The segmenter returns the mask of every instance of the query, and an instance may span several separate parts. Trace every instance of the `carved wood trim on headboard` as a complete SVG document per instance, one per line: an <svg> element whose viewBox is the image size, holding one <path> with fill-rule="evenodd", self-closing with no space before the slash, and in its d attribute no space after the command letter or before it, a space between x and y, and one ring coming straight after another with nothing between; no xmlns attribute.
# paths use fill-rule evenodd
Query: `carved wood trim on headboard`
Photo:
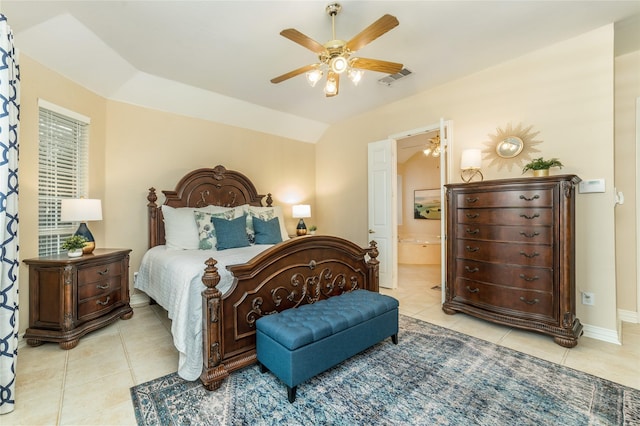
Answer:
<svg viewBox="0 0 640 426"><path fill-rule="evenodd" d="M254 184L242 173L227 169L220 164L213 168L203 168L192 171L183 177L178 183L174 191L166 190L162 191L165 196L164 204L174 208L185 207L205 207L209 205L232 207L245 204L257 206L263 206L262 201L265 196L258 193ZM156 189L151 187L148 194L149 247L165 244L164 226L161 208L157 203ZM272 198L270 192L265 199L266 206L272 206Z"/></svg>

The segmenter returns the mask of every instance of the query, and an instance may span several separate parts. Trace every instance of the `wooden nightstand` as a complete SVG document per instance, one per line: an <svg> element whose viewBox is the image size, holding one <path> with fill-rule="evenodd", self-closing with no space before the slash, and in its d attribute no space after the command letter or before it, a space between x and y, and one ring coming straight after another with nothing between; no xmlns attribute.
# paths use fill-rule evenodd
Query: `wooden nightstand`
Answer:
<svg viewBox="0 0 640 426"><path fill-rule="evenodd" d="M29 346L40 346L44 341L58 342L62 349L72 349L77 345L81 336L111 323L120 318L125 320L132 317L133 311L129 304L129 249L95 249L93 253L77 258L69 258L67 253L24 260L29 267L29 326L24 336Z"/></svg>

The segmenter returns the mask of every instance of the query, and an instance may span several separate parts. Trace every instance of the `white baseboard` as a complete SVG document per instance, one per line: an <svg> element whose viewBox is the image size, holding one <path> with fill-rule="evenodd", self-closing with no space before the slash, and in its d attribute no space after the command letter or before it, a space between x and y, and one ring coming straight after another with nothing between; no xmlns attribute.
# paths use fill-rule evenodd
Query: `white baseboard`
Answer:
<svg viewBox="0 0 640 426"><path fill-rule="evenodd" d="M130 297L130 305L132 308L144 306L149 305L149 301L150 301L149 297L145 294L141 292L133 293Z"/></svg>
<svg viewBox="0 0 640 426"><path fill-rule="evenodd" d="M607 329L600 327L590 325L586 324L583 324L583 328L584 336L587 337L592 338L603 341L620 345L622 344L620 338L619 333L615 330Z"/></svg>
<svg viewBox="0 0 640 426"><path fill-rule="evenodd" d="M638 312L623 310L619 309L618 312L618 316L619 320L625 322L633 323L635 324L640 323L640 319L638 313Z"/></svg>

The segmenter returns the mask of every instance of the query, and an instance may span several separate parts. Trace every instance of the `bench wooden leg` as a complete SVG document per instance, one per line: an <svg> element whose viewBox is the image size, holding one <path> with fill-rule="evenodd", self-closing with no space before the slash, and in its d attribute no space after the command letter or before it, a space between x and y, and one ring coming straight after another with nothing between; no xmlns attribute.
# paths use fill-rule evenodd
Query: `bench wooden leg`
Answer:
<svg viewBox="0 0 640 426"><path fill-rule="evenodd" d="M260 372L264 374L265 373L269 370L262 364L263 363L258 362L257 363L260 368Z"/></svg>
<svg viewBox="0 0 640 426"><path fill-rule="evenodd" d="M393 343L397 345L398 343L398 335L397 333L391 336L391 338Z"/></svg>
<svg viewBox="0 0 640 426"><path fill-rule="evenodd" d="M291 387L287 386L287 390L288 398L289 402L292 403L294 402L296 398L296 394L297 386L295 386Z"/></svg>

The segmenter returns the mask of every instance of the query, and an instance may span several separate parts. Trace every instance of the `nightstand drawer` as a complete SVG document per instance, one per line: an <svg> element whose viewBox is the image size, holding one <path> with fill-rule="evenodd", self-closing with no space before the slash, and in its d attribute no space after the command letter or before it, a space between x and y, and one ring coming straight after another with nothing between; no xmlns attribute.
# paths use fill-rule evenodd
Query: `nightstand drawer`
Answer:
<svg viewBox="0 0 640 426"><path fill-rule="evenodd" d="M78 319L83 320L90 315L99 313L103 311L109 311L113 305L121 300L120 296L121 292L117 290L110 293L88 299L78 304Z"/></svg>
<svg viewBox="0 0 640 426"><path fill-rule="evenodd" d="M120 289L121 285L121 276L113 277L108 279L104 279L91 283L78 286L78 300L80 303L89 298L103 295L119 289Z"/></svg>
<svg viewBox="0 0 640 426"><path fill-rule="evenodd" d="M104 280L110 277L118 276L122 275L122 271L121 262L113 262L92 267L80 269L78 271L78 282L83 283L87 283Z"/></svg>

